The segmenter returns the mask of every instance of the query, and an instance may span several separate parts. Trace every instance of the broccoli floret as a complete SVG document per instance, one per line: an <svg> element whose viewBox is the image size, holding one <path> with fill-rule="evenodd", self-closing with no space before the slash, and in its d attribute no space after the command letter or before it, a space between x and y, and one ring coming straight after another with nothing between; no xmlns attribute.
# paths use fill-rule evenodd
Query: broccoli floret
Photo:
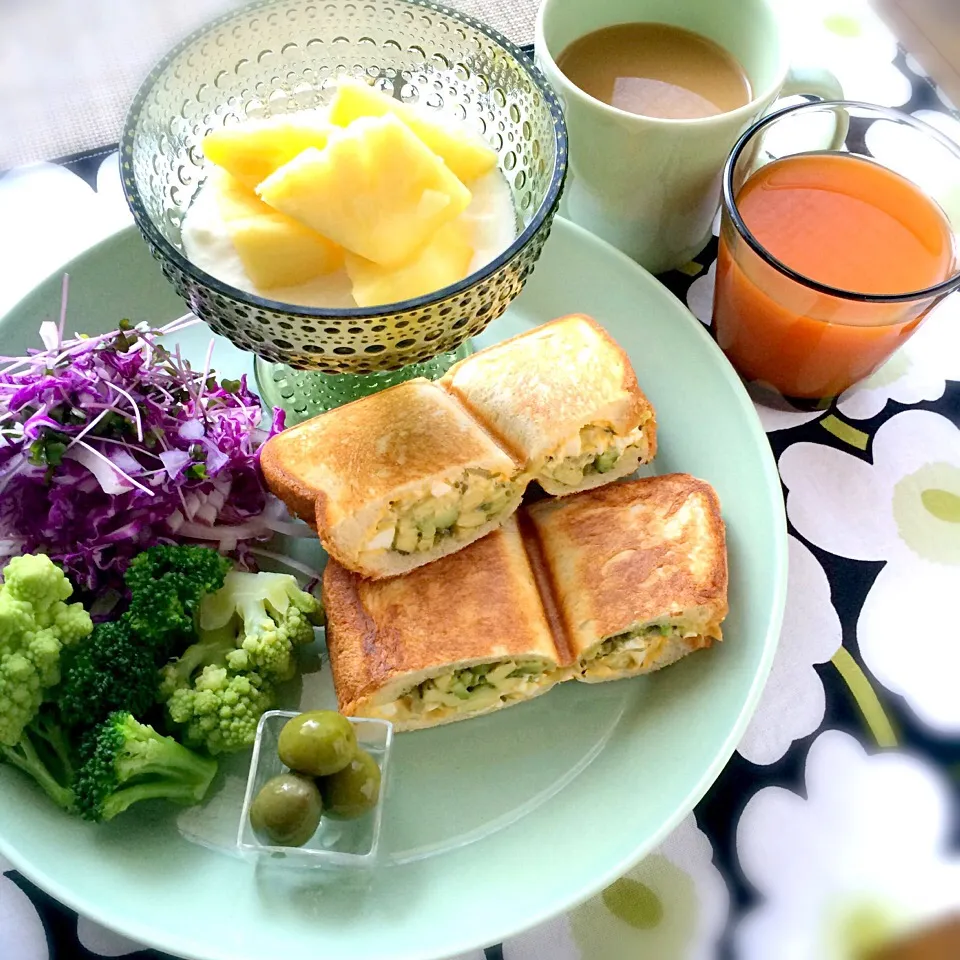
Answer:
<svg viewBox="0 0 960 960"><path fill-rule="evenodd" d="M192 685L179 687L172 692L167 704L170 719L185 726L184 735L186 742L205 749L213 755L248 748L254 741L259 718L274 704L274 692L271 684L255 673L231 674L225 666L206 665Z"/></svg>
<svg viewBox="0 0 960 960"><path fill-rule="evenodd" d="M65 723L71 727L89 728L103 721L111 713L122 709L140 717L162 698L160 666L196 637L195 622L202 597L220 587L231 562L209 548L187 545L153 547L134 558L125 577L132 594L129 609L119 620L99 625L66 663L58 700Z"/></svg>
<svg viewBox="0 0 960 960"><path fill-rule="evenodd" d="M214 754L244 749L254 742L260 716L274 704L274 684L290 679L296 672L296 648L313 640L313 624L322 622L322 607L319 600L298 588L296 579L288 574L229 572L220 590L206 595L200 605L198 641L161 669L160 697L167 701L167 714L174 723L185 725L186 742L200 746Z"/></svg>
<svg viewBox="0 0 960 960"><path fill-rule="evenodd" d="M232 563L210 548L191 545L162 545L150 548L135 557L128 568L125 579L131 595L127 616L132 630L144 643L155 649L162 661L194 638L196 616L203 595L219 590Z"/></svg>
<svg viewBox="0 0 960 960"><path fill-rule="evenodd" d="M110 820L136 802L147 799L165 799L187 805L199 803L203 800L217 771L216 761L195 753L172 738L159 735L151 726L140 723L128 711L117 711L89 734L82 749L84 761L77 772L74 786L77 810L84 819L99 821Z"/></svg>
<svg viewBox="0 0 960 960"><path fill-rule="evenodd" d="M130 628L126 617L119 620L98 624L91 635L76 645L65 660L61 685L56 692L63 723L69 727L87 729L101 722L114 711L125 710L137 716L143 716L158 700L160 679L155 651L140 641Z"/></svg>
<svg viewBox="0 0 960 960"><path fill-rule="evenodd" d="M275 683L288 680L296 674L295 649L314 640L313 626L323 624L323 606L318 599L300 589L295 577L287 574L229 572L221 589L204 597L200 609L200 641L222 644L232 631L234 650L226 654L225 663L234 672L252 671Z"/></svg>
<svg viewBox="0 0 960 960"><path fill-rule="evenodd" d="M291 679L296 671L296 647L313 641L313 624L322 622L322 606L316 598L300 589L295 578L285 574L263 573L255 574L233 571L227 574L222 589L203 598L199 616L199 640L162 668L161 698L166 699L168 715L173 722L185 726L186 740L215 754L243 749L253 743L260 716L274 705L274 684Z"/></svg>
<svg viewBox="0 0 960 960"><path fill-rule="evenodd" d="M71 811L74 806L74 794L72 789L73 769L68 742L55 716L48 707L42 707L40 711L24 729L18 742L12 746L0 744L0 759L11 764L33 778L51 799L64 810Z"/></svg>
<svg viewBox="0 0 960 960"><path fill-rule="evenodd" d="M0 588L0 744L10 747L17 747L25 729L34 719L48 690L60 682L62 649L89 635L93 627L90 618L80 603L68 604L64 602L72 593L72 588L62 571L45 555L24 555L10 560L3 572L4 582Z"/></svg>

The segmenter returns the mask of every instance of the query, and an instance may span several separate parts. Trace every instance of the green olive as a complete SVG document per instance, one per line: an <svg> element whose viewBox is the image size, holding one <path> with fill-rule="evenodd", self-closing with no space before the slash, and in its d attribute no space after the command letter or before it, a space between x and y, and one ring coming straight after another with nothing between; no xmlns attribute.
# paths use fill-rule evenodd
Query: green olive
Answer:
<svg viewBox="0 0 960 960"><path fill-rule="evenodd" d="M314 780L291 773L286 773L273 778L262 787L251 806L250 815L251 824L257 833L267 838L271 844L296 847L301 846L313 836L320 822L323 809L322 797Z"/></svg>
<svg viewBox="0 0 960 960"><path fill-rule="evenodd" d="M375 760L366 751L358 750L353 760L342 770L321 780L320 787L324 800L324 814L332 819L347 820L361 817L376 806L379 797L381 781L380 770Z"/></svg>
<svg viewBox="0 0 960 960"><path fill-rule="evenodd" d="M333 774L344 768L355 755L357 749L356 736L352 725L347 718L334 711L310 711L302 714L288 721L281 730L278 745L279 758L286 766L300 773L315 777Z"/></svg>

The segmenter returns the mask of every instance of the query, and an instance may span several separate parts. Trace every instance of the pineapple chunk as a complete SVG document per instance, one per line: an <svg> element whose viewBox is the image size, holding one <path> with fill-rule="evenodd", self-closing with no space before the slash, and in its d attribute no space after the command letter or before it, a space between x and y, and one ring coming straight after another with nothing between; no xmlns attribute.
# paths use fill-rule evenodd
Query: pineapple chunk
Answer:
<svg viewBox="0 0 960 960"><path fill-rule="evenodd" d="M305 113L297 116L271 118L267 120L255 120L209 133L202 142L203 153L211 161L227 171L251 189L283 165L309 147L323 149L329 137L330 126L315 114Z"/></svg>
<svg viewBox="0 0 960 960"><path fill-rule="evenodd" d="M216 192L219 208L233 244L249 277L258 288L265 290L277 287L296 286L340 268L343 263L343 251L338 245L267 205L237 179L220 171L211 184Z"/></svg>
<svg viewBox="0 0 960 960"><path fill-rule="evenodd" d="M392 270L350 253L345 256L346 269L353 286L353 296L358 306L365 307L398 302L431 293L466 277L474 253L469 225L458 220L441 227L415 260L398 268Z"/></svg>
<svg viewBox="0 0 960 960"><path fill-rule="evenodd" d="M389 114L381 118L361 118L332 137L324 150L309 148L258 185L257 192L265 202L338 243L348 250L383 266L396 267L414 258L440 227L458 217L470 202L471 193L450 171L402 122Z"/></svg>
<svg viewBox="0 0 960 960"><path fill-rule="evenodd" d="M343 77L338 82L338 90L330 108L329 119L332 124L345 127L360 117L380 117L389 113L398 117L435 153L442 158L453 173L464 183L490 172L496 164L496 153L480 138L458 124L447 120L429 109L401 102L359 80Z"/></svg>
<svg viewBox="0 0 960 960"><path fill-rule="evenodd" d="M221 216L226 223L246 218L277 213L259 198L252 189L247 187L238 179L222 169L214 168L210 173L205 189L214 189Z"/></svg>

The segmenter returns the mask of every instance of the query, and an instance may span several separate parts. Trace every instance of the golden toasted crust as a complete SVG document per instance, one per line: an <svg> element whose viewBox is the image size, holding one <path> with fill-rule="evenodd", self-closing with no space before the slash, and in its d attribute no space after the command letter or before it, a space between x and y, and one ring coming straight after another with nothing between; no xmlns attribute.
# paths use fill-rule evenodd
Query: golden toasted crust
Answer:
<svg viewBox="0 0 960 960"><path fill-rule="evenodd" d="M433 479L459 474L466 467L481 467L512 476L517 470L517 464L497 446L445 391L426 379L415 379L353 402L279 433L264 444L260 461L267 485L295 514L315 524L326 549L335 556L352 559L355 551L351 537L338 536L337 526L341 521Z"/></svg>
<svg viewBox="0 0 960 960"><path fill-rule="evenodd" d="M596 321L582 314L560 318L478 352L455 365L440 381L516 456L533 464L591 423L610 422L620 434L637 427L645 416L650 416L649 429L655 431L652 408L638 385L630 361L622 349Z"/></svg>
<svg viewBox="0 0 960 960"><path fill-rule="evenodd" d="M510 657L540 658L559 665L560 657L554 644L515 519L511 518L501 528L453 555L390 580L368 581L330 561L323 577L323 596L327 619L327 641L332 671L341 713L360 716L367 704L389 702L420 681L453 668Z"/></svg>
<svg viewBox="0 0 960 960"><path fill-rule="evenodd" d="M579 656L602 640L654 619L682 616L695 621L705 635L719 637L719 624L727 612L727 569L724 526L716 493L708 483L682 473L613 484L565 499L535 503L526 511L538 534L558 606L575 656Z"/></svg>

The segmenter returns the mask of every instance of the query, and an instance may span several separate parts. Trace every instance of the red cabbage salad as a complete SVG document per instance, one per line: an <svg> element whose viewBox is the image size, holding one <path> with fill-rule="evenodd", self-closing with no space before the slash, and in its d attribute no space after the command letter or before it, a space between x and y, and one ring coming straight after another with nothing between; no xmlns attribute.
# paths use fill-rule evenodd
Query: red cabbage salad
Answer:
<svg viewBox="0 0 960 960"><path fill-rule="evenodd" d="M59 322L46 321L39 332L44 346L20 357L0 356L0 557L42 552L61 565L75 586L84 592L122 591L122 576L132 558L149 546L189 539L249 558L250 541L269 538L276 531L295 532L283 506L267 492L259 467L259 450L266 438L284 427L282 411L275 409L271 425L245 380L220 379L212 367L213 340L202 369L194 369L176 347L176 335L199 321L190 314L159 328L125 322L107 334L63 339L65 299Z"/></svg>

